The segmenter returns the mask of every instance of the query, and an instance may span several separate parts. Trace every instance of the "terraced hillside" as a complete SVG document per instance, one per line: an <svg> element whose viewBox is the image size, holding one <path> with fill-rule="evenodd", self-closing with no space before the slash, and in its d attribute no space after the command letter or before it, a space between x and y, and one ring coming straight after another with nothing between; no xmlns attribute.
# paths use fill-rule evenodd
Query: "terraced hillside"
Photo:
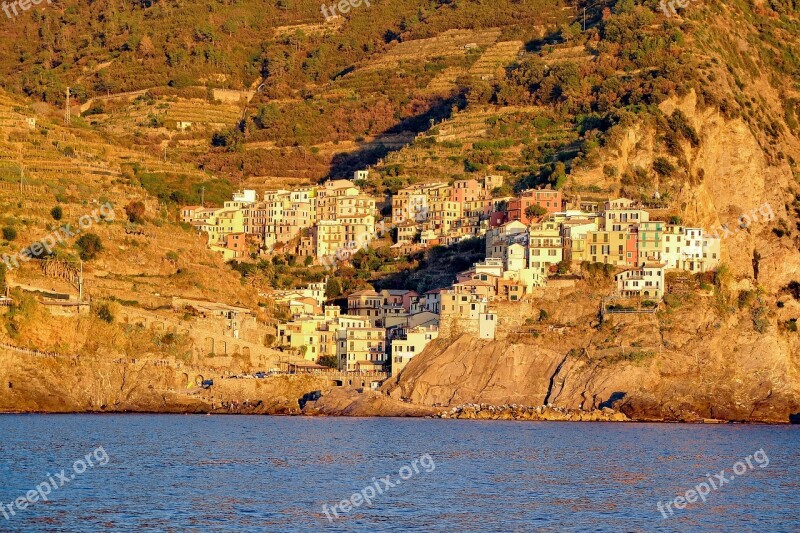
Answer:
<svg viewBox="0 0 800 533"><path fill-rule="evenodd" d="M138 178L147 179L158 173L163 176L181 176L185 179L210 180L208 176L187 165L167 163L144 151L121 147L84 128L63 126L40 114L18 100L0 93L0 115L7 124L0 131L0 225L14 230L12 239L0 239L0 255L7 254L13 257L30 244L52 236L65 223L77 228L80 217L94 213L94 223L86 230L101 237L103 248L95 260L85 262L86 294L95 297L113 297L125 300L163 301L172 295L225 298L231 301L251 301L234 277L221 272L222 262L216 255L207 250L203 238L175 223L175 213L134 182ZM127 217L124 207L133 201L142 201L146 207L143 235L126 233ZM57 281L43 278L36 262L30 264L21 263L14 277L35 286L48 287ZM68 238L62 238L53 251L57 257L72 260L79 256L75 246L79 234ZM95 218L106 202L113 212L102 221ZM57 207L61 210L58 219L50 212ZM28 119L36 118L35 127ZM142 172L133 172L134 166Z"/></svg>

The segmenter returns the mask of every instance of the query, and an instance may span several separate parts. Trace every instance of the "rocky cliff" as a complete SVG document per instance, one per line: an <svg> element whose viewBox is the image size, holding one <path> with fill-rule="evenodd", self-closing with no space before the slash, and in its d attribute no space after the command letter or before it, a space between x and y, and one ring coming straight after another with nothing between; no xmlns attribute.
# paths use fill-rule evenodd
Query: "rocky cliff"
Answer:
<svg viewBox="0 0 800 533"><path fill-rule="evenodd" d="M668 307L652 315L609 315L601 325L576 325L568 331L514 336L493 342L464 335L452 341L445 339L436 340L422 354L414 358L400 375L384 385L384 390L390 397L424 405L454 406L466 403L545 405L587 410L609 407L620 410L634 420L698 421L705 419L786 423L800 412L800 339L796 333L784 331L777 325L754 324L751 309L720 318L711 297L689 296L679 310Z"/></svg>

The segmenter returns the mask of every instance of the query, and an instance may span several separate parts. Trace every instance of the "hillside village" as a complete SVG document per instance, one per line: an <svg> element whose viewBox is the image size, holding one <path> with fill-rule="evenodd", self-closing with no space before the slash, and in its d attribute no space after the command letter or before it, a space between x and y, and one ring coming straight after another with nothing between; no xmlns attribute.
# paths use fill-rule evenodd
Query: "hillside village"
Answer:
<svg viewBox="0 0 800 533"><path fill-rule="evenodd" d="M306 266L323 265L332 276L336 266L346 264L353 255L387 233L393 237L392 251L398 256L474 238L485 238L485 258L463 272L456 273L450 286L419 293L408 288L355 291L347 296L346 311L339 305L327 305L326 280L301 288L273 291L268 295L289 317L277 326L276 346L305 357L307 370L335 367L343 371L397 373L434 338L467 331L483 339L494 339L498 321L497 302L522 302L551 287L573 284L582 265L595 265L614 273L615 291L603 300L601 312L654 312L665 294L665 272L673 270L696 274L714 271L720 263L721 239L699 227L687 227L674 217L670 221L651 219L652 212L633 200L565 198L561 190L546 188L525 190L514 196L498 196L503 179L498 176L433 183L413 184L387 199L372 198L357 185L366 179L367 171L357 171L353 180L332 180L315 187L267 191L260 195L254 190L239 191L219 209L193 205L181 209L182 220L207 236L207 245L228 260L247 260L283 254L301 258Z"/></svg>

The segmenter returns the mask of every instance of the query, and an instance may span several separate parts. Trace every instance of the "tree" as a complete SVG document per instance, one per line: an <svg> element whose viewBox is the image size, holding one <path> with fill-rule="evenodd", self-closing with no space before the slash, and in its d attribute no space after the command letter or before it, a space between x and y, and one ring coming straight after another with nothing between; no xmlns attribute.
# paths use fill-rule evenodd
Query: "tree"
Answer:
<svg viewBox="0 0 800 533"><path fill-rule="evenodd" d="M17 235L16 231L13 227L7 226L2 228L2 232L3 238L8 241L12 241L16 239Z"/></svg>
<svg viewBox="0 0 800 533"><path fill-rule="evenodd" d="M57 221L61 220L63 217L63 211L61 207L57 205L52 209L50 213L53 219Z"/></svg>
<svg viewBox="0 0 800 533"><path fill-rule="evenodd" d="M304 260L304 266L308 267L311 266L313 262L313 258L310 256L306 256Z"/></svg>
<svg viewBox="0 0 800 533"><path fill-rule="evenodd" d="M133 201L128 204L125 208L125 212L128 218L131 223L140 223L144 222L145 206L141 201Z"/></svg>
<svg viewBox="0 0 800 533"><path fill-rule="evenodd" d="M76 242L76 246L79 251L80 258L85 261L91 260L95 258L97 254L103 250L102 241L98 235L92 233L88 233L81 236Z"/></svg>
<svg viewBox="0 0 800 533"><path fill-rule="evenodd" d="M331 299L335 298L341 295L342 291L341 286L339 282L336 278L333 278L328 281L325 293L327 299Z"/></svg>
<svg viewBox="0 0 800 533"><path fill-rule="evenodd" d="M546 209L537 204L529 205L525 210L525 214L527 218L533 218L542 216L548 213Z"/></svg>
<svg viewBox="0 0 800 533"><path fill-rule="evenodd" d="M141 39L137 47L137 51L141 56L148 57L153 55L155 50L154 45L150 37L145 34Z"/></svg>
<svg viewBox="0 0 800 533"><path fill-rule="evenodd" d="M338 368L338 361L336 355L324 355L319 358L319 364L326 367L331 368Z"/></svg>

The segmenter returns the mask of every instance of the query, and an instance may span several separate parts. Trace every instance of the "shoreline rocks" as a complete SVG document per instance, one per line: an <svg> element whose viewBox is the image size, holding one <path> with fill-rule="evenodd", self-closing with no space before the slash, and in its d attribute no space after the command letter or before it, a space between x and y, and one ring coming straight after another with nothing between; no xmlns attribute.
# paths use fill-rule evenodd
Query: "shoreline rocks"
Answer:
<svg viewBox="0 0 800 533"><path fill-rule="evenodd" d="M623 413L610 408L604 408L587 411L548 406L525 406L514 404L497 406L489 404L466 404L454 407L435 416L436 418L451 419L500 420L539 421L568 421L573 422L582 421L605 422L630 422L633 421Z"/></svg>

